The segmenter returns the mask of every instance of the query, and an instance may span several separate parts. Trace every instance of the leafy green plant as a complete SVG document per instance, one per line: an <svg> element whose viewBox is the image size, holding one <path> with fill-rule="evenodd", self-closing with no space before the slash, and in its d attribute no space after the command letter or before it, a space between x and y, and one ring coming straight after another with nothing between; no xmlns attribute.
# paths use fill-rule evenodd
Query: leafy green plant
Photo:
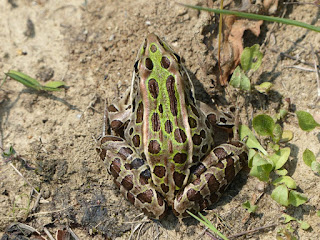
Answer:
<svg viewBox="0 0 320 240"><path fill-rule="evenodd" d="M283 214L282 216L284 219L284 223L288 223L292 221L297 221L299 224L301 229L306 230L307 230L311 227L310 224L309 225L306 221L302 221L295 218L287 214Z"/></svg>
<svg viewBox="0 0 320 240"><path fill-rule="evenodd" d="M10 70L9 72L5 73L6 77L1 85L1 87L6 80L7 78L8 77L21 83L27 87L34 89L38 91L61 91L65 84L63 81L51 81L45 84L46 85L41 85L37 80L25 74L14 70Z"/></svg>
<svg viewBox="0 0 320 240"><path fill-rule="evenodd" d="M256 144L254 145L246 143L249 148L249 167L251 168L250 175L258 178L259 180L267 182L270 180L270 173L274 172L277 177L273 181L272 183L275 187L271 195L271 196L275 201L284 206L292 205L295 206L299 206L307 201L307 197L295 190L297 187L295 181L289 176L287 176L287 170L283 168L283 167L289 158L290 154L290 148L280 146L281 142L285 142L283 138L283 130L280 124L276 122L273 118L264 114L254 117L252 124L254 129L258 135L266 137L268 150L261 151L262 147L249 128L245 126L241 126L239 130L240 138L242 139L246 137L248 138L247 142L250 141L250 143L254 142Z"/></svg>
<svg viewBox="0 0 320 240"><path fill-rule="evenodd" d="M307 166L311 167L312 171L319 175L320 175L320 163L316 161L316 158L313 152L307 148L304 152L303 155L303 160Z"/></svg>
<svg viewBox="0 0 320 240"><path fill-rule="evenodd" d="M241 67L237 66L231 78L230 83L231 86L238 88L242 90L249 91L251 90L251 85L250 80L248 76L249 76L261 66L263 54L259 51L260 45L256 44L251 47L246 47L241 55L240 61ZM260 86L261 92L264 86Z"/></svg>

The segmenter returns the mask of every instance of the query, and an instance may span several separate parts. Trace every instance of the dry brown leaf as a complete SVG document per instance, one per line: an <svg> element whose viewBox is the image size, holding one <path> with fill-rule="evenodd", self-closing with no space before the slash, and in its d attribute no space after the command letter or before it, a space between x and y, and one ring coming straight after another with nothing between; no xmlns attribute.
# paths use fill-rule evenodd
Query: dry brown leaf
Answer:
<svg viewBox="0 0 320 240"><path fill-rule="evenodd" d="M250 30L254 35L259 36L260 32L260 27L264 21L256 21L245 19L240 19L231 15L227 15L229 16L224 16L223 37L222 47L222 51L220 54L221 62L220 62L222 73L220 79L220 83L222 86L226 85L229 76L240 62L240 57L243 50L243 43L242 38L245 30Z"/></svg>

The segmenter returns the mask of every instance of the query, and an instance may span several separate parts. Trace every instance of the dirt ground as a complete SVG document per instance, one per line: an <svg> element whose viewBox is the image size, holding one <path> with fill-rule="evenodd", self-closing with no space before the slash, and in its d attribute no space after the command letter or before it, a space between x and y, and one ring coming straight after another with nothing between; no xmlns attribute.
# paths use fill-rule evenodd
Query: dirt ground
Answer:
<svg viewBox="0 0 320 240"><path fill-rule="evenodd" d="M53 235L56 230L68 226L82 239L128 239L138 225L141 229L133 234L133 239L211 239L202 226L192 219L178 221L172 214L160 222L147 220L140 212L123 199L95 151L97 137L101 135L104 103L105 97L110 101L119 99L130 85L132 70L137 51L147 34L153 32L166 39L185 60L185 64L197 83L195 87L204 89L210 97L217 99L226 94L229 102L235 102L235 96L227 93L233 90L222 91L216 88L217 82L214 71L217 67L214 47L216 40L206 41L216 36L217 24L214 15L185 8L167 0L151 1L143 0L103 1L1 0L0 5L0 69L2 73L12 69L21 71L44 82L50 80L64 80L69 89L60 92L48 93L33 91L12 80L8 80L0 89L0 110L1 136L3 148L13 147L26 162L12 162L25 178L21 178L7 161L1 160L0 167L0 237L11 223L18 221L29 225L42 232L45 226ZM320 148L320 128L307 133L299 129L295 115L291 112L284 128L294 132L294 139L290 142L291 154L287 169L298 185L298 189L309 197L308 202L300 207L282 207L270 198L272 185L265 186L255 178L247 176L247 171L241 173L213 209L206 211L206 216L228 236L273 224L275 225L239 238L240 239L275 239L276 232L288 226L281 223L281 214L287 213L310 224L312 229L303 231L296 222L291 225L294 235L301 239L320 239L320 218L316 213L320 208L320 179L302 162L302 152L307 148L313 151L319 160ZM252 98L240 112L241 120L245 123L258 113L275 114L286 97L290 99L294 110L306 110L316 117L320 115L319 103L316 103L317 86L315 73L301 68L313 69L312 48L319 56L320 46L320 34L295 27L268 23L263 23L260 36L256 37L248 31L244 35L244 46L260 43L264 53L263 64L250 80L254 83L268 81L274 84L272 92L260 98ZM319 25L319 9L313 5L284 5L280 2L275 15ZM241 204L254 198L261 198L257 201L258 209L256 213L249 215ZM44 192L43 197L35 211L31 211L37 196L30 198L31 186ZM189 0L184 3L207 5L209 1L197 1ZM286 57L282 54L310 63L311 66ZM227 6L232 1L225 1ZM255 1L258 7L260 1Z"/></svg>

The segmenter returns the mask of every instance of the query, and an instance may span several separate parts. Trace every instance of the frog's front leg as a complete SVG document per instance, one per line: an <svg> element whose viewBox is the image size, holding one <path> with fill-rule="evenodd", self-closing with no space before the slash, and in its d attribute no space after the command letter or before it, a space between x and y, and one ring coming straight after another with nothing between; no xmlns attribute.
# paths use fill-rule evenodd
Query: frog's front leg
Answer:
<svg viewBox="0 0 320 240"><path fill-rule="evenodd" d="M145 160L141 158L131 146L122 138L110 135L107 135L102 138L99 143L99 147L98 151L101 159L104 161L107 166L108 171L112 174L115 183L118 187L123 195L127 200L145 213L149 217L157 219L164 217L167 211L167 204L161 195L154 189L152 182L150 169Z"/></svg>
<svg viewBox="0 0 320 240"><path fill-rule="evenodd" d="M247 156L244 143L238 142L230 142L232 143L222 144L213 149L209 154L192 173L193 181L184 188L176 197L174 201L174 212L177 216L184 217L188 216L186 210L196 213L206 208L216 202L224 191L244 165L246 164Z"/></svg>

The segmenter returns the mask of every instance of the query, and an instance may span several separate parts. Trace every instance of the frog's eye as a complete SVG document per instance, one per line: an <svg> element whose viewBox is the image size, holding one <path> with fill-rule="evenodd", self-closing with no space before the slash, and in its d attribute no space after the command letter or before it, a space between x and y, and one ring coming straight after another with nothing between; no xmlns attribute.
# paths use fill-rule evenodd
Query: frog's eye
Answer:
<svg viewBox="0 0 320 240"><path fill-rule="evenodd" d="M138 73L138 68L139 60L137 60L134 65L135 74L136 73Z"/></svg>
<svg viewBox="0 0 320 240"><path fill-rule="evenodd" d="M146 58L145 61L145 65L147 69L151 71L153 68L153 63L151 59L150 58Z"/></svg>
<svg viewBox="0 0 320 240"><path fill-rule="evenodd" d="M177 62L180 64L181 59L179 55L175 53L173 53L176 58Z"/></svg>

